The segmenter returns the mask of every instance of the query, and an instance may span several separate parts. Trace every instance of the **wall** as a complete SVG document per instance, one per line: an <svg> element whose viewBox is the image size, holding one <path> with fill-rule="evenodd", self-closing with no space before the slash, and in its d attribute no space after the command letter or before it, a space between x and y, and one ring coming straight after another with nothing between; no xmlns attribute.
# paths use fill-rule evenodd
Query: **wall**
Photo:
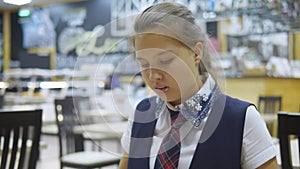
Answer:
<svg viewBox="0 0 300 169"><path fill-rule="evenodd" d="M86 18L82 26L86 31L92 30L95 26L100 24L104 25L110 22L110 9L111 11L110 5L111 1L103 0L91 0L87 1L68 3L63 3L49 6L45 7L49 11L51 19L54 23L56 32L58 37L62 31L64 29L68 26L66 22L62 21L62 16L67 15L66 11L75 10L78 8L85 8L87 12ZM23 35L17 12L12 12L11 15L11 60L15 60L27 63L21 63L22 67L26 68L27 67L31 67L41 65L40 68L47 68L47 65L50 65L50 59L38 59L43 62L41 62L36 65L29 64L31 63L33 58L33 54L28 54L27 49L24 49L22 43L23 39ZM31 59L26 59L27 55L31 57ZM39 56L35 56L36 58Z"/></svg>
<svg viewBox="0 0 300 169"><path fill-rule="evenodd" d="M300 43L300 32L296 32L298 33L295 33L294 42L294 51L295 49L294 53L295 51L294 55L294 59L299 60L300 60L300 47L298 46Z"/></svg>
<svg viewBox="0 0 300 169"><path fill-rule="evenodd" d="M259 95L269 96L282 96L282 111L295 112L300 112L300 78L282 78L260 77L254 78L248 77L250 78L226 78L226 93L233 97L235 97L251 102L257 106L258 100Z"/></svg>

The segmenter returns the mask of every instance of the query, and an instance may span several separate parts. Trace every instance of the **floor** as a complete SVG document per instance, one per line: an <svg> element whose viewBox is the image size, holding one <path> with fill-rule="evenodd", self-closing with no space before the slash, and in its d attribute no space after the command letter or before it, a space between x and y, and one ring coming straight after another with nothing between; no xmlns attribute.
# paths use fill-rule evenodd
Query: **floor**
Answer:
<svg viewBox="0 0 300 169"><path fill-rule="evenodd" d="M47 146L46 148L41 150L40 154L40 158L37 165L37 169L60 169L59 160L59 151L58 140L56 136L48 136L42 135L41 139ZM114 150L112 151L118 151L119 146L118 146L117 142L111 141L109 142L105 142L101 144L105 150L113 148ZM93 144L91 143L86 143L85 148L85 149L90 150L88 149L93 149ZM115 164L114 166L104 167L101 169L116 169L118 168ZM66 166L64 169L68 169Z"/></svg>
<svg viewBox="0 0 300 169"><path fill-rule="evenodd" d="M40 153L40 160L39 160L37 165L37 169L60 169L59 160L59 152L58 139L56 136L42 135L41 140L42 141L47 145L46 148L42 149ZM120 153L120 146L118 142L114 141L105 141L107 142L102 142L101 147L102 148L107 151L109 150L111 151ZM95 144L91 142L87 142L85 145L85 150L89 150L96 149L94 148L98 146L96 145L95 147ZM295 153L298 149L298 145L296 141L295 141L293 142L292 143L292 147L295 147L291 150L296 150L291 153L295 154ZM115 166L104 167L101 169L118 169L117 165L113 165ZM295 164L295 166L299 166L299 160L300 159L296 158ZM277 148L279 152L279 147L277 144ZM280 158L278 158L279 164L280 162ZM65 167L64 169L71 169L66 167ZM300 167L298 168L296 167L295 169L300 169Z"/></svg>

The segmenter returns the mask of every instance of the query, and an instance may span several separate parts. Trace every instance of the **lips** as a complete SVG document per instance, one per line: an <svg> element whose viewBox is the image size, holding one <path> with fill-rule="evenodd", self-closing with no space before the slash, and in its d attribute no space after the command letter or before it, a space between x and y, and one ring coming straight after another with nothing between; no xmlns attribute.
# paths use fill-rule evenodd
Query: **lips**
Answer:
<svg viewBox="0 0 300 169"><path fill-rule="evenodd" d="M156 90L154 91L165 93L171 88L167 86L163 86L161 87L157 87L153 88Z"/></svg>

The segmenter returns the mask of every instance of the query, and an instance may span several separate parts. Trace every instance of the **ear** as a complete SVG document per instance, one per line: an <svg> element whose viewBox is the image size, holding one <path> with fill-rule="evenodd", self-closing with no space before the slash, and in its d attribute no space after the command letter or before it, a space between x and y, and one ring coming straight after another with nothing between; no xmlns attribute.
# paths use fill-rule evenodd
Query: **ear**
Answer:
<svg viewBox="0 0 300 169"><path fill-rule="evenodd" d="M197 42L194 48L195 57L195 61L198 65L199 64L203 54L203 46L201 42Z"/></svg>

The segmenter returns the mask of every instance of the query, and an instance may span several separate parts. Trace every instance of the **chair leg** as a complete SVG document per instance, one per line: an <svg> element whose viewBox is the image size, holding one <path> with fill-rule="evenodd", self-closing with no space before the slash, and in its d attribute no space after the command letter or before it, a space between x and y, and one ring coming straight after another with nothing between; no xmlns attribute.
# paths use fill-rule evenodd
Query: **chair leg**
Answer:
<svg viewBox="0 0 300 169"><path fill-rule="evenodd" d="M75 138L74 137L75 145L75 152L84 151L84 140L83 142L84 139L82 135L80 134L74 136Z"/></svg>
<svg viewBox="0 0 300 169"><path fill-rule="evenodd" d="M101 142L100 140L98 143L99 144L98 147L98 151L102 151Z"/></svg>
<svg viewBox="0 0 300 169"><path fill-rule="evenodd" d="M122 152L122 147L120 139L118 139L116 140L117 144L117 147L119 152Z"/></svg>
<svg viewBox="0 0 300 169"><path fill-rule="evenodd" d="M101 141L91 141L92 143L92 150L96 151L97 149L98 146L98 151L102 151L101 145Z"/></svg>

